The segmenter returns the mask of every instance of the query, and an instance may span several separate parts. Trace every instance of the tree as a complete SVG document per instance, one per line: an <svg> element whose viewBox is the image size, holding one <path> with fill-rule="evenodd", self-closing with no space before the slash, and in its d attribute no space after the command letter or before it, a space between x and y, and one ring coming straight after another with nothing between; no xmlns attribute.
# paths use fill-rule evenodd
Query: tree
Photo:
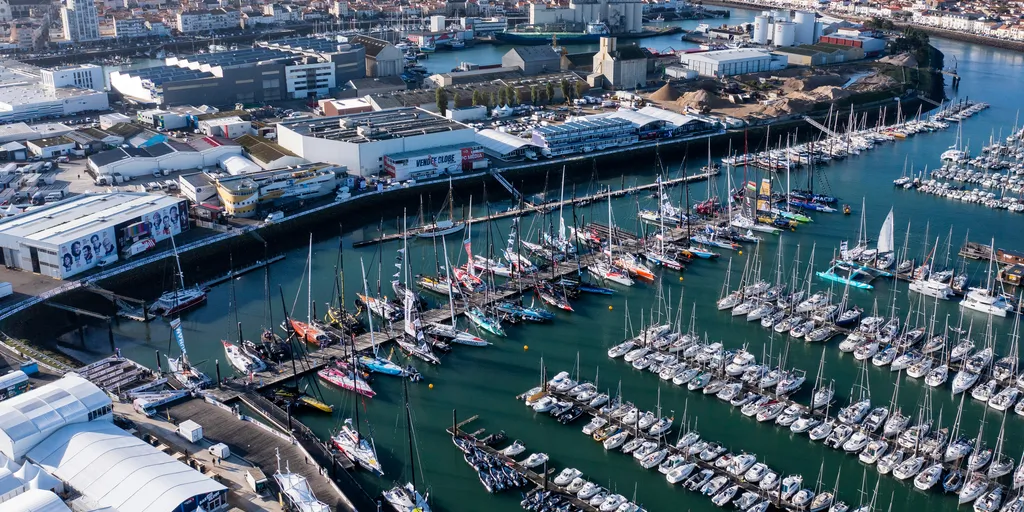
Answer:
<svg viewBox="0 0 1024 512"><path fill-rule="evenodd" d="M548 95L546 91L545 90L542 90L538 91L538 103L545 103L548 99Z"/></svg>
<svg viewBox="0 0 1024 512"><path fill-rule="evenodd" d="M577 80L575 83L575 98L582 98L585 92L586 84L581 80Z"/></svg>
<svg viewBox="0 0 1024 512"><path fill-rule="evenodd" d="M437 105L438 111L441 116L445 116L447 111L448 98L447 91L442 87L438 87L435 92L435 101Z"/></svg>
<svg viewBox="0 0 1024 512"><path fill-rule="evenodd" d="M498 102L498 97L496 93L492 91L490 95L488 106L493 108L493 107L497 106Z"/></svg>
<svg viewBox="0 0 1024 512"><path fill-rule="evenodd" d="M481 105L484 101L483 96L479 90L474 90L472 94L472 105L475 106Z"/></svg>
<svg viewBox="0 0 1024 512"><path fill-rule="evenodd" d="M508 99L510 104L514 106L518 103L517 91L515 87L509 84L506 89L506 95Z"/></svg>
<svg viewBox="0 0 1024 512"><path fill-rule="evenodd" d="M529 98L527 98L527 91L524 89L518 89L516 92L516 103L521 104L526 103Z"/></svg>
<svg viewBox="0 0 1024 512"><path fill-rule="evenodd" d="M569 83L566 79L562 79L560 83L560 89L562 93L564 101L568 104L570 100L571 91Z"/></svg>
<svg viewBox="0 0 1024 512"><path fill-rule="evenodd" d="M554 98L554 93L555 91L553 82L546 82L545 85L546 98L548 102L552 102Z"/></svg>
<svg viewBox="0 0 1024 512"><path fill-rule="evenodd" d="M452 100L453 108L458 108L461 100L461 96L460 93L455 93Z"/></svg>
<svg viewBox="0 0 1024 512"><path fill-rule="evenodd" d="M499 88L497 92L497 106L501 106L507 103L507 90L504 88Z"/></svg>
<svg viewBox="0 0 1024 512"><path fill-rule="evenodd" d="M532 105L537 105L539 102L538 86L534 85L530 85L530 100Z"/></svg>

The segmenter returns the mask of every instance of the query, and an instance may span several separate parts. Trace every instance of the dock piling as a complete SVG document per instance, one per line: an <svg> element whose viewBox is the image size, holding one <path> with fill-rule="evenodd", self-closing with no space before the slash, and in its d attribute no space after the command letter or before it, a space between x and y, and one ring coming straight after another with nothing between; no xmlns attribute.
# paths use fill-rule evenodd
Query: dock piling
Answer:
<svg viewBox="0 0 1024 512"><path fill-rule="evenodd" d="M215 365L217 380L217 388L221 388L222 384L222 380L220 370L219 364L219 360L215 360Z"/></svg>
<svg viewBox="0 0 1024 512"><path fill-rule="evenodd" d="M157 350L155 350L156 361L156 365L158 369L158 370L161 374L163 373L160 358L160 352L157 348Z"/></svg>
<svg viewBox="0 0 1024 512"><path fill-rule="evenodd" d="M113 326L113 319L109 317L107 322L108 332L108 336L109 344L111 352L115 351L115 346Z"/></svg>

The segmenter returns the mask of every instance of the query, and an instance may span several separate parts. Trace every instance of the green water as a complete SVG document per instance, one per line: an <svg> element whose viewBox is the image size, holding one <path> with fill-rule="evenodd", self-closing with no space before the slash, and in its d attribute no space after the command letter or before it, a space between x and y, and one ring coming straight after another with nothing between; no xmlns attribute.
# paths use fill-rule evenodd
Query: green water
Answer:
<svg viewBox="0 0 1024 512"><path fill-rule="evenodd" d="M426 379L409 387L418 449L417 478L428 487L437 510L518 511L519 494L488 495L444 432L457 408L460 418L481 415L468 429L506 430L510 438L525 441L529 452L549 452L553 468L577 467L588 477L639 501L650 510L715 510L708 499L669 485L657 471L644 471L626 455L608 452L578 431L583 423L564 427L545 414L536 415L513 397L538 383L541 357L551 373L572 368L578 356L584 377L592 380L599 371L600 387L614 389L620 381L625 398L653 410L660 386L662 408L675 411L678 425L684 406L704 437L723 442L734 451L752 451L781 473L800 473L812 485L823 462L825 487L831 487L841 469L840 498L854 505L859 500L862 466L856 459L772 425L760 424L716 399L689 392L606 357L606 348L622 340L627 303L634 327L655 303L655 285L641 284L611 296L586 296L575 303L575 313L560 313L554 324L509 326L509 336L486 348L456 346L437 368L416 363ZM998 247L1024 249L1023 219L1015 214L892 188L891 181L900 175L906 157L916 169L938 165L938 154L954 141L953 129L891 144L824 168L830 191L855 207L854 216L817 214L813 223L766 241L761 249L765 274L774 272L776 250L784 245L784 275L789 276L799 244L802 274L812 244L816 243L819 269L843 240L856 237L862 196L866 199L868 232L874 237L890 207L895 208L897 245L901 245L907 220L911 220L910 254L921 254L926 220L930 223L930 243L953 227L954 254L969 228L972 241L985 241L994 236ZM840 405L845 405L859 370L851 354L840 354L836 338L826 346L770 338L762 327L717 311L714 305L723 284L729 253L717 262L696 261L682 274L658 270L665 294L675 305L681 296L686 317L695 303L698 330L734 349L746 344L757 353L770 345L777 356L788 345L790 365L805 369L812 380L823 350L828 378L836 380ZM964 137L973 149L985 144L992 130L1008 133L1021 103L1016 85L1024 82L1024 55L961 43L937 41L951 63L953 55L964 78L958 94L990 102L994 107L964 123ZM408 479L410 470L401 404L401 382L380 376L372 382L378 397L359 403L361 417L369 421L387 475L382 479L359 475L371 492ZM183 316L190 353L212 375L214 358L224 360L219 338L234 339L234 317L229 308L230 284L213 288L208 304ZM272 267L274 322L282 317L277 287L282 285L289 308L299 317L306 316L304 278L306 246L287 249L287 258ZM123 353L145 364L153 364L153 351L168 349L167 323L159 321L146 325L123 321L115 330ZM882 506L893 500L892 510L954 510L956 499L934 492L924 493L884 476L878 489ZM267 322L263 275L257 272L235 280L239 319L251 338ZM361 259L375 284L380 258L375 247L351 250L351 241L374 236L376 225L346 234L345 272L349 299L359 288ZM319 306L330 300L337 239L321 239L313 245L313 299ZM301 419L324 437L357 405L352 395L324 387L324 395L338 410L334 417L306 415ZM644 161L629 169L598 169L602 176L617 187L624 172L628 183L653 181L654 162ZM869 365L870 391L876 404L888 404L897 375ZM870 311L874 298L886 311L893 295L889 284L879 280L876 291L850 291L853 300ZM636 201L651 207L654 199L645 195L615 200L615 216L621 226L632 230ZM947 383L932 394L932 408L947 426L957 411ZM1006 420L1008 454L1017 459L1024 446L1020 435L1024 419L1010 412ZM904 409L916 410L924 395L924 383L906 378L899 397ZM435 246L420 240L409 246L413 269L433 267ZM985 408L968 397L962 425L973 437ZM997 353L1005 353L1012 320L996 319ZM985 438L993 445L1003 413L988 412ZM488 227L480 223L472 229L475 252L485 251ZM491 225L492 244L502 246L510 225L508 220ZM384 246L383 280L388 282L397 245ZM896 298L901 317L910 310L906 284L898 284ZM735 285L738 273L753 251L732 254ZM576 214L604 222L606 211L602 205ZM956 303L943 303L939 309L940 324L947 314L958 317ZM106 335L99 330L90 343L100 353L106 348ZM974 282L983 282L985 267L973 264L969 268ZM451 258L463 257L459 240L448 240ZM690 187L695 200L707 197L705 183ZM874 468L867 468L867 488L872 488L878 476ZM977 330L983 328L984 317L970 315ZM796 397L806 403L811 382ZM593 185L577 179L578 192ZM793 176L796 184L806 177L802 170ZM824 282L814 281L815 289L828 289ZM508 207L507 201L492 205L496 210ZM395 230L393 219L384 228ZM665 162L670 170L679 162Z"/></svg>

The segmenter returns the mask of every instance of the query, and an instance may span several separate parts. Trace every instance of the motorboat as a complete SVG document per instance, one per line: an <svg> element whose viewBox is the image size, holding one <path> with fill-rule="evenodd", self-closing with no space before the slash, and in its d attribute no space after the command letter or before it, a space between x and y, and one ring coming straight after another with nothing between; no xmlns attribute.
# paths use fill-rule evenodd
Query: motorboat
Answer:
<svg viewBox="0 0 1024 512"><path fill-rule="evenodd" d="M618 448L622 446L626 442L629 437L629 433L626 431L621 431L613 435L612 435L603 441L603 445L606 450L613 450Z"/></svg>
<svg viewBox="0 0 1024 512"><path fill-rule="evenodd" d="M853 435L854 429L851 425L841 424L836 426L825 440L825 445L835 449L840 449L845 442Z"/></svg>
<svg viewBox="0 0 1024 512"><path fill-rule="evenodd" d="M517 456L527 449L521 441L517 440L512 443L514 444L507 447L502 450L502 454L508 457L513 458Z"/></svg>
<svg viewBox="0 0 1024 512"><path fill-rule="evenodd" d="M666 474L666 480L670 483L675 484L680 482L689 477L697 466L696 464L691 462L673 469Z"/></svg>
<svg viewBox="0 0 1024 512"><path fill-rule="evenodd" d="M867 444L871 439L868 433L863 430L858 430L852 434L848 440L841 446L843 450L849 453L858 453L865 448Z"/></svg>
<svg viewBox="0 0 1024 512"><path fill-rule="evenodd" d="M790 501L799 491L803 481L803 477L800 475L790 475L782 479L781 486L779 490L779 496L784 501Z"/></svg>
<svg viewBox="0 0 1024 512"><path fill-rule="evenodd" d="M540 466L547 462L549 460L549 456L545 453L534 453L521 462L519 463L527 468L532 468Z"/></svg>
<svg viewBox="0 0 1024 512"><path fill-rule="evenodd" d="M739 489L739 485L732 485L720 492L712 498L712 503L721 508L733 500Z"/></svg>
<svg viewBox="0 0 1024 512"><path fill-rule="evenodd" d="M981 385L974 387L971 391L971 396L976 400L983 402L988 402L997 392L999 382L994 379L990 379L990 380Z"/></svg>
<svg viewBox="0 0 1024 512"><path fill-rule="evenodd" d="M988 404L992 409L1000 411L1005 411L1013 407L1017 402L1022 392L1018 387L1012 385L1003 389L989 400Z"/></svg>
<svg viewBox="0 0 1024 512"><path fill-rule="evenodd" d="M870 441L859 454L858 458L862 463L869 464L875 464L887 452L889 445L887 441L879 439Z"/></svg>
<svg viewBox="0 0 1024 512"><path fill-rule="evenodd" d="M876 431L885 424L889 415L889 410L884 407L877 407L872 409L861 426L868 432L874 432Z"/></svg>
<svg viewBox="0 0 1024 512"><path fill-rule="evenodd" d="M1002 502L1004 489L1000 486L996 486L990 491L983 495L974 502L973 509L976 512L997 512Z"/></svg>
<svg viewBox="0 0 1024 512"><path fill-rule="evenodd" d="M937 387L943 384L948 380L949 372L949 365L943 364L930 370L925 377L925 383L931 387Z"/></svg>
<svg viewBox="0 0 1024 512"><path fill-rule="evenodd" d="M758 484L759 488L764 491L769 492L773 491L779 487L781 483L779 475L775 471L769 470L764 476Z"/></svg>
<svg viewBox="0 0 1024 512"><path fill-rule="evenodd" d="M896 450L891 451L880 458L876 465L878 472L883 475L888 474L901 464L904 459L904 451L898 447Z"/></svg>
<svg viewBox="0 0 1024 512"><path fill-rule="evenodd" d="M751 483L758 483L767 475L770 469L766 464L758 462L752 465L743 475L744 480Z"/></svg>
<svg viewBox="0 0 1024 512"><path fill-rule="evenodd" d="M601 512L613 512L618 510L623 504L627 503L627 499L623 496L618 494L614 494L607 497L603 503L601 503L598 509Z"/></svg>
<svg viewBox="0 0 1024 512"><path fill-rule="evenodd" d="M790 430L794 433L804 433L809 431L818 426L822 422L811 414L807 414L801 416L790 425Z"/></svg>
<svg viewBox="0 0 1024 512"><path fill-rule="evenodd" d="M607 425L608 421L602 417L596 415L591 421L582 428L582 432L586 435L591 435L597 430Z"/></svg>
<svg viewBox="0 0 1024 512"><path fill-rule="evenodd" d="M974 386L980 378L980 374L971 372L965 369L960 369L954 378L952 386L952 390L954 395L964 392Z"/></svg>
<svg viewBox="0 0 1024 512"><path fill-rule="evenodd" d="M828 438L831 434L834 428L832 421L824 421L817 426L811 429L808 434L810 439L814 441L820 441Z"/></svg>
<svg viewBox="0 0 1024 512"><path fill-rule="evenodd" d="M812 501L816 494L811 490L805 488L798 491L790 500L794 507L801 509L807 508Z"/></svg>
<svg viewBox="0 0 1024 512"><path fill-rule="evenodd" d="M858 424L862 422L871 410L870 400L865 398L846 407L840 410L837 417L841 423L850 425L854 424Z"/></svg>
<svg viewBox="0 0 1024 512"><path fill-rule="evenodd" d="M574 468L565 468L555 477L553 481L555 485L562 487L566 486L575 479L581 476L582 472Z"/></svg>
<svg viewBox="0 0 1024 512"><path fill-rule="evenodd" d="M430 507L427 500L428 496L420 494L414 487L412 483L408 483L403 486L400 485L383 492L383 496L394 509L399 512L430 512Z"/></svg>
<svg viewBox="0 0 1024 512"><path fill-rule="evenodd" d="M922 470L925 460L923 456L917 456L906 459L895 468L892 471L893 476L899 480L906 480L914 477Z"/></svg>

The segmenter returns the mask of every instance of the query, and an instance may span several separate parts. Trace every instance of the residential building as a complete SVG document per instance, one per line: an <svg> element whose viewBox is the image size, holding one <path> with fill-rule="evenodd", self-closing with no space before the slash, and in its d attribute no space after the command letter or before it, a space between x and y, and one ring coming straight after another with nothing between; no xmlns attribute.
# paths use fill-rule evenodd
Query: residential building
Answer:
<svg viewBox="0 0 1024 512"><path fill-rule="evenodd" d="M556 72L560 70L561 62L561 54L552 47L547 45L525 46L512 48L502 56L501 65L507 68L519 68L526 75L533 75Z"/></svg>
<svg viewBox="0 0 1024 512"><path fill-rule="evenodd" d="M281 122L278 126L278 141L284 148L309 161L318 162L328 162L347 167L351 173L363 176L377 175L385 171L385 156L429 149L444 146L461 145L465 147L475 146L474 129L419 108L404 107L344 116Z"/></svg>
<svg viewBox="0 0 1024 512"><path fill-rule="evenodd" d="M237 28L241 27L241 16L239 10L219 8L208 10L194 10L179 12L176 17L177 30L183 33L206 32Z"/></svg>
<svg viewBox="0 0 1024 512"><path fill-rule="evenodd" d="M66 4L61 10L61 16L63 25L64 37L67 41L76 42L91 41L100 39L99 28L99 16L93 0L65 0Z"/></svg>
<svg viewBox="0 0 1024 512"><path fill-rule="evenodd" d="M301 15L302 9L297 5L291 4L272 3L263 6L263 15L272 17L275 23L283 23L296 22L301 20Z"/></svg>
<svg viewBox="0 0 1024 512"><path fill-rule="evenodd" d="M361 45L365 48L365 58L366 66L365 77L382 77L399 76L403 72L405 59L402 52L389 42L376 38L362 35L348 36L349 43Z"/></svg>
<svg viewBox="0 0 1024 512"><path fill-rule="evenodd" d="M9 36L8 41L22 51L30 51L43 48L49 40L48 17L43 16L42 22L29 19L21 19L9 23Z"/></svg>
<svg viewBox="0 0 1024 512"><path fill-rule="evenodd" d="M99 91L104 90L104 79L102 67L94 64L84 64L45 69L41 71L42 83L47 90L53 90L63 87L74 87Z"/></svg>
<svg viewBox="0 0 1024 512"><path fill-rule="evenodd" d="M8 0L0 0L0 23L4 23L12 21L13 17L9 2Z"/></svg>
<svg viewBox="0 0 1024 512"><path fill-rule="evenodd" d="M124 19L114 19L114 34L116 38L125 39L144 37L149 36L149 31L146 26L146 20L141 18L128 18Z"/></svg>
<svg viewBox="0 0 1024 512"><path fill-rule="evenodd" d="M599 51L593 56L593 73L588 78L588 83L592 86L598 86L598 79L606 88L615 89L631 89L643 87L647 82L647 53L635 44L619 46L615 37L601 37Z"/></svg>
<svg viewBox="0 0 1024 512"><path fill-rule="evenodd" d="M365 74L363 47L323 37L300 37L263 43L253 48L166 59L166 66L110 73L111 87L131 100L139 103L165 106L180 105L232 105L239 103L250 105L275 101L326 96L341 83L354 78L362 78Z"/></svg>

